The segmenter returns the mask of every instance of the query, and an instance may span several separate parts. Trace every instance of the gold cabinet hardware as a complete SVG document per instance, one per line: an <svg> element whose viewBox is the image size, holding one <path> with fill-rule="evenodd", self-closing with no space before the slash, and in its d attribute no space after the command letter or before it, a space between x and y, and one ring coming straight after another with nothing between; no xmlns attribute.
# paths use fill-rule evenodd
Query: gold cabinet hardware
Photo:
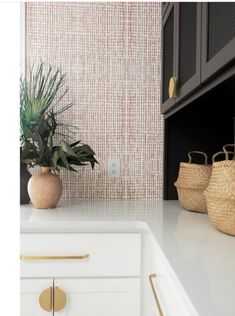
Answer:
<svg viewBox="0 0 235 316"><path fill-rule="evenodd" d="M39 303L42 309L48 312L51 312L52 310L55 312L57 312L61 310L65 307L67 299L64 291L57 287L50 287L42 291L39 297Z"/></svg>
<svg viewBox="0 0 235 316"><path fill-rule="evenodd" d="M173 76L173 77L170 78L169 85L169 91L168 89L169 94L169 98L176 98L177 88L177 78Z"/></svg>
<svg viewBox="0 0 235 316"><path fill-rule="evenodd" d="M42 309L48 312L50 312L52 311L53 303L53 292L52 294L53 288L51 287L48 288L42 291L39 297L39 303Z"/></svg>
<svg viewBox="0 0 235 316"><path fill-rule="evenodd" d="M85 255L69 256L38 256L24 255L20 255L20 259L25 261L26 260L77 260L88 259L90 257L89 254L83 254Z"/></svg>
<svg viewBox="0 0 235 316"><path fill-rule="evenodd" d="M58 287L55 287L54 290L54 312L57 312L61 310L65 307L66 303L67 300L66 295L64 291Z"/></svg>
<svg viewBox="0 0 235 316"><path fill-rule="evenodd" d="M159 313L160 316L164 316L159 300L157 294L156 290L154 286L153 279L157 278L157 275L155 274L151 274L150 276L149 274L149 279L152 290L154 297L157 307L157 309Z"/></svg>

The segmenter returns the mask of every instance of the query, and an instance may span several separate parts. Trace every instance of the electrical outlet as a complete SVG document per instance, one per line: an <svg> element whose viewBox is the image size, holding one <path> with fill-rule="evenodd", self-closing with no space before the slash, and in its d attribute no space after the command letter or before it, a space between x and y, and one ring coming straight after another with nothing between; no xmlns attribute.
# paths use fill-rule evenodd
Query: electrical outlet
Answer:
<svg viewBox="0 0 235 316"><path fill-rule="evenodd" d="M107 168L108 174L108 178L119 178L120 176L120 159L116 158L108 158L108 164Z"/></svg>

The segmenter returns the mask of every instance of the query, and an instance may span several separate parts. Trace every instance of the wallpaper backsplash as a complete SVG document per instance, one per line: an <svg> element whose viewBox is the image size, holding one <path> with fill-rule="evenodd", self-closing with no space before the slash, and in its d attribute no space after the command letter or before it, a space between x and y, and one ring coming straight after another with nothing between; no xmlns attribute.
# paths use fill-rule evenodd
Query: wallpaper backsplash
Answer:
<svg viewBox="0 0 235 316"><path fill-rule="evenodd" d="M63 199L139 199L162 198L163 193L163 119L160 113L161 42L161 3L154 2L138 3L119 2L111 3L82 3L28 2L26 6L26 61L32 63L41 59L61 68L67 75L67 83L70 89L66 100L74 101L74 106L63 116L64 120L80 127L76 137L91 146L96 153L96 157L99 162L94 171L89 167L80 168L78 173L62 170L61 175L64 187L63 192ZM109 179L107 173L107 158L119 158L121 169L120 179Z"/></svg>

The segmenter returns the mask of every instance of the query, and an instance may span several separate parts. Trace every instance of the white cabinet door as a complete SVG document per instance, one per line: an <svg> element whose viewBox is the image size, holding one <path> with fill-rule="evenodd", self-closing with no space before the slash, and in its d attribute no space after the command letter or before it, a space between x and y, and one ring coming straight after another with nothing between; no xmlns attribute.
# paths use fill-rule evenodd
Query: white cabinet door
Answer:
<svg viewBox="0 0 235 316"><path fill-rule="evenodd" d="M66 294L67 298L67 302L64 308L60 312L55 312L54 316L123 316L140 316L140 278L110 279L100 279L55 279L55 286L63 290Z"/></svg>
<svg viewBox="0 0 235 316"><path fill-rule="evenodd" d="M53 280L51 279L22 279L21 282L21 297L20 316L52 316L53 312L44 311L41 307L39 303L39 297L43 290L53 286Z"/></svg>
<svg viewBox="0 0 235 316"><path fill-rule="evenodd" d="M157 316L162 316L160 315L169 316L199 316L197 312L186 294L176 278L177 277L161 275L155 275L157 276L152 278L153 287L152 292L152 298L154 302L156 310L155 311ZM159 303L159 308L157 305L157 299ZM161 315L160 309L163 313ZM154 294L155 291L155 296Z"/></svg>
<svg viewBox="0 0 235 316"><path fill-rule="evenodd" d="M143 282L142 286L144 294L143 297L143 304L142 315L145 316L199 316L183 287L181 285L161 248L152 234L143 236Z"/></svg>

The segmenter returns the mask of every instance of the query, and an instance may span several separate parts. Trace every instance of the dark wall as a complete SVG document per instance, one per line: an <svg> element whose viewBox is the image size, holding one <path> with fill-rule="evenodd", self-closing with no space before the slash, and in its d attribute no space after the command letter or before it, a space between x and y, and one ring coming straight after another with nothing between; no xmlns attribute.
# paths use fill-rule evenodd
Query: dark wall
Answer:
<svg viewBox="0 0 235 316"><path fill-rule="evenodd" d="M234 123L233 118L235 115L235 78L232 78L186 106L165 120L165 159L164 182L164 199L177 199L177 195L176 190L173 184L176 180L178 175L179 165L181 161L188 162L187 152L191 150L198 150L206 152L210 157L216 152L221 150L224 144L234 142ZM202 163L202 158L195 156L194 162Z"/></svg>

